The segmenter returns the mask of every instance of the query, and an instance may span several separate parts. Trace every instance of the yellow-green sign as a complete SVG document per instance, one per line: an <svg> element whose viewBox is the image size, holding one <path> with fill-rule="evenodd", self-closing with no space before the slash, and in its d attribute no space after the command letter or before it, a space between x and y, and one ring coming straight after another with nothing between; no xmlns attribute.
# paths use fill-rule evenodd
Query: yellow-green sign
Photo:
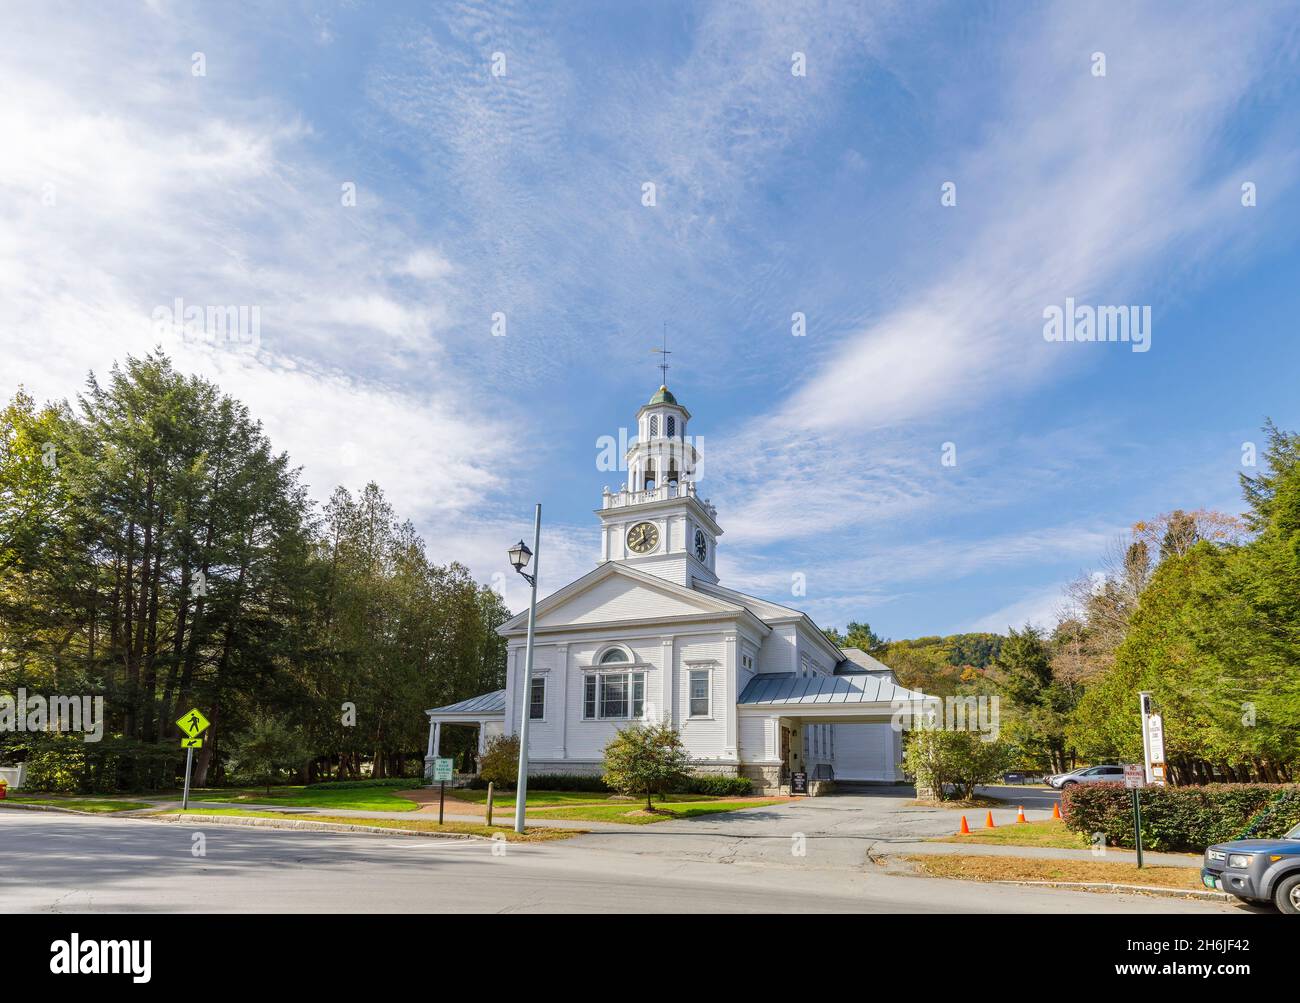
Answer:
<svg viewBox="0 0 1300 1003"><path fill-rule="evenodd" d="M197 708L193 708L175 722L187 738L195 738L209 727L210 723Z"/></svg>
<svg viewBox="0 0 1300 1003"><path fill-rule="evenodd" d="M199 738L183 738L181 741L181 748L201 748L203 744L203 739Z"/></svg>

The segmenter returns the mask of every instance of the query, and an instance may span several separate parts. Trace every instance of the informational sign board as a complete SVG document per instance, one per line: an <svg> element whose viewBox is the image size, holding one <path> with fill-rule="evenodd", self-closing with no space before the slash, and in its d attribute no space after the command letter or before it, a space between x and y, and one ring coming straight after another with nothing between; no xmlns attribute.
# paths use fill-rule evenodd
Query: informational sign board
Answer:
<svg viewBox="0 0 1300 1003"><path fill-rule="evenodd" d="M808 789L806 772L794 772L791 776L791 793L806 795Z"/></svg>
<svg viewBox="0 0 1300 1003"><path fill-rule="evenodd" d="M454 759L440 757L435 759L433 779L436 782L444 782L452 779L453 775Z"/></svg>
<svg viewBox="0 0 1300 1003"><path fill-rule="evenodd" d="M1162 786L1166 784L1166 775L1165 752L1163 738L1163 721L1159 714L1152 713L1147 716L1145 723L1145 732L1148 761L1147 766L1151 783Z"/></svg>
<svg viewBox="0 0 1300 1003"><path fill-rule="evenodd" d="M1165 753L1163 741L1163 723L1160 714L1150 714L1147 719L1147 725L1149 745L1149 755L1152 763L1165 763Z"/></svg>
<svg viewBox="0 0 1300 1003"><path fill-rule="evenodd" d="M1139 763L1130 763L1124 765L1124 780L1126 788L1134 789L1144 787L1146 782L1144 765Z"/></svg>

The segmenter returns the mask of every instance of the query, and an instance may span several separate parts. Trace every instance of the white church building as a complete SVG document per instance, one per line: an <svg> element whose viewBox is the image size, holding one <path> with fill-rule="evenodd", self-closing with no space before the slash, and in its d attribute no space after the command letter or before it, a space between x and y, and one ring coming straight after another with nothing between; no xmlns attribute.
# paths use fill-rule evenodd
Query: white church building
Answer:
<svg viewBox="0 0 1300 1003"><path fill-rule="evenodd" d="M669 722L679 730L695 771L751 777L760 792L788 790L793 774L804 773L814 794L829 780L900 782L901 734L891 723L901 705L924 697L899 686L893 671L861 650L838 648L802 611L725 587L716 575L716 553L723 533L716 508L697 494L694 476L700 460L687 432L691 414L664 385L637 412L637 437L625 455L629 480L615 493L606 488L596 513L601 527L600 557L595 569L537 602L533 678L525 685L526 610L498 628L508 640L507 688L429 711L428 765L438 753L443 725L477 725L480 753L493 734L517 733L527 704L530 773L600 773L604 746L630 722Z"/></svg>

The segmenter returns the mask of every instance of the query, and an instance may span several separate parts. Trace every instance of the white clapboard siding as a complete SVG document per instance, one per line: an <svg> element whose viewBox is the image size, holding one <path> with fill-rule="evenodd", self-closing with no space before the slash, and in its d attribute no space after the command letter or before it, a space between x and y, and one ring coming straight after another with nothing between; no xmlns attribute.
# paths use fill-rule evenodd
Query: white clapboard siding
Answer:
<svg viewBox="0 0 1300 1003"><path fill-rule="evenodd" d="M693 614L708 611L710 607L703 603L693 603L684 597L675 596L646 584L628 581L626 577L611 576L547 612L538 621L541 626L593 623L618 620L640 619Z"/></svg>

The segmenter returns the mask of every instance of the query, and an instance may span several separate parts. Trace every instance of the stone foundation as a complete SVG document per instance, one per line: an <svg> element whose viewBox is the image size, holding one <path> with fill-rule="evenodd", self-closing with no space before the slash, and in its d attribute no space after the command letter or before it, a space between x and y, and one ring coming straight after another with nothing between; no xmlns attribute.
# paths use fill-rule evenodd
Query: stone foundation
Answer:
<svg viewBox="0 0 1300 1003"><path fill-rule="evenodd" d="M738 775L749 778L754 783L754 793L772 796L788 793L788 785L783 786L781 780L781 765L771 765L744 763L739 766Z"/></svg>

